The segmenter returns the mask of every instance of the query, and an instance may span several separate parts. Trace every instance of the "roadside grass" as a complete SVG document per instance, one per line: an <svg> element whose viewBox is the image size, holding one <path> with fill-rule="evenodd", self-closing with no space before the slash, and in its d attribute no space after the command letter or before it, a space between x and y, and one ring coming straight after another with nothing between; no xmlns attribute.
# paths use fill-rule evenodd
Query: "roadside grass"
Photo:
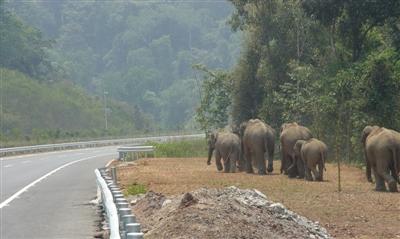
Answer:
<svg viewBox="0 0 400 239"><path fill-rule="evenodd" d="M127 184L125 191L124 189L124 194L125 196L143 194L147 192L147 189L145 185L141 184L139 184L135 182L135 183L128 185Z"/></svg>
<svg viewBox="0 0 400 239"><path fill-rule="evenodd" d="M159 143L155 142L149 142L147 143L155 147L155 157L159 158L162 157L173 157L177 158L188 157L207 157L207 145L205 139L197 139L195 140L189 140L175 141Z"/></svg>
<svg viewBox="0 0 400 239"><path fill-rule="evenodd" d="M326 227L332 236L336 238L396 238L400 236L399 224L400 220L400 193L385 193L373 191L374 185L367 182L364 171L356 167L348 165L342 165L341 169L342 187L342 192L339 193L337 184L338 180L336 164L326 163L327 170L324 175L325 182L309 182L298 179L289 179L284 175L279 174L280 161L274 161L274 171L272 175L261 176L254 174L239 173L229 174L217 172L215 165L207 166L205 157L196 158L156 158L140 159L133 165L118 168L119 177L121 186L126 188L135 183L145 185L147 189L167 195L173 195L185 193L202 187L215 188L220 188L233 185L242 188L256 188L265 194L270 200L283 203L288 208L315 221Z"/></svg>

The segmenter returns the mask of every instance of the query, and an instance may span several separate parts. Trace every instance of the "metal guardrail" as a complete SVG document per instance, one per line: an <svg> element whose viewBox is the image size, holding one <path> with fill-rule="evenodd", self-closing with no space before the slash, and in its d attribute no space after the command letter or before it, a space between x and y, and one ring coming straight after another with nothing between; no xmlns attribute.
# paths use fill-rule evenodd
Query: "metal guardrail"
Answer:
<svg viewBox="0 0 400 239"><path fill-rule="evenodd" d="M97 184L101 192L101 201L103 204L103 208L105 209L107 217L106 218L109 225L110 231L110 239L121 239L119 231L119 223L117 211L116 206L114 203L112 194L107 185L105 180L100 173L100 172L97 168L95 171Z"/></svg>
<svg viewBox="0 0 400 239"><path fill-rule="evenodd" d="M134 159L137 159L140 152L141 153L145 153L147 158L147 153L152 152L154 152L155 148L154 146L123 146L117 148L117 152L119 153L119 159L125 159L125 156L129 153L134 153Z"/></svg>
<svg viewBox="0 0 400 239"><path fill-rule="evenodd" d="M99 187L101 191L101 200L106 213L106 220L109 225L110 233L110 239L143 239L144 235L141 231L140 223L137 223L136 218L132 213L130 205L127 201L119 188L116 184L116 175L112 175L112 177L108 176L105 168L95 170L96 177ZM115 174L115 171L110 171Z"/></svg>
<svg viewBox="0 0 400 239"><path fill-rule="evenodd" d="M2 157L16 154L33 153L37 152L54 151L60 150L81 148L98 147L111 145L130 144L142 144L149 141L163 142L170 141L186 139L192 139L203 138L206 136L203 134L193 134L189 135L167 136L158 136L135 138L121 139L92 141L78 142L69 143L53 144L40 145L30 146L17 147L7 148L0 148L0 157Z"/></svg>

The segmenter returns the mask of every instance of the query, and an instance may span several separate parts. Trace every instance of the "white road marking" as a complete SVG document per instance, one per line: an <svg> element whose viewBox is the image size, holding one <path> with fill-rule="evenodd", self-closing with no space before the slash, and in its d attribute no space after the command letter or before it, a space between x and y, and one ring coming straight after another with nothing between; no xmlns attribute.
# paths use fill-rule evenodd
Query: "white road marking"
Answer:
<svg viewBox="0 0 400 239"><path fill-rule="evenodd" d="M18 159L28 157L33 157L39 155L49 155L53 154L60 153L60 151L55 151L53 152L49 152L33 154L34 153L20 155L16 156L10 156L1 158L1 161L9 160L14 159Z"/></svg>
<svg viewBox="0 0 400 239"><path fill-rule="evenodd" d="M114 159L110 161L104 166L107 168L111 165L112 162L113 164L114 160Z"/></svg>
<svg viewBox="0 0 400 239"><path fill-rule="evenodd" d="M4 168L8 168L14 166L11 164L7 164L9 165L5 165Z"/></svg>
<svg viewBox="0 0 400 239"><path fill-rule="evenodd" d="M92 153L93 153L97 152L97 150L92 148L84 148L82 149L72 149L57 151L47 152L37 153L33 153L15 156L11 156L3 157L0 158L0 161L5 161L14 159L18 159L26 157L47 156L46 155L65 153L63 152L82 151L86 152L81 154ZM99 147L100 150L98 152L106 151L108 151L113 148L116 148L116 146L106 146L104 147ZM94 152L87 152L89 151L93 150L92 151Z"/></svg>
<svg viewBox="0 0 400 239"><path fill-rule="evenodd" d="M41 177L37 179L20 190L4 201L0 204L0 209L6 206L11 202L17 198L26 191L30 188L44 179L50 176L60 170L66 167L76 163L94 158L102 156L108 156L106 155L96 155L98 156L93 156L73 161L65 164L55 169Z"/></svg>
<svg viewBox="0 0 400 239"><path fill-rule="evenodd" d="M28 160L21 162L24 164L32 162L30 161L32 160Z"/></svg>

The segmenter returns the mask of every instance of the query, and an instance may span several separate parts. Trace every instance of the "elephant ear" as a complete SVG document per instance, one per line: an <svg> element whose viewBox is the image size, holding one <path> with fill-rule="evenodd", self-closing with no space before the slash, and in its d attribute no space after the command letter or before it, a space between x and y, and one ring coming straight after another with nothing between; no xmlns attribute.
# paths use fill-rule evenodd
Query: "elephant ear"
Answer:
<svg viewBox="0 0 400 239"><path fill-rule="evenodd" d="M240 127L236 124L232 124L231 129L232 129L232 133L239 135L240 133Z"/></svg>
<svg viewBox="0 0 400 239"><path fill-rule="evenodd" d="M282 131L286 128L287 124L288 123L285 123L281 125L280 129L280 133L282 133Z"/></svg>
<svg viewBox="0 0 400 239"><path fill-rule="evenodd" d="M298 155L300 154L301 148L303 144L305 141L303 140L297 140L295 144L293 149L294 149L295 154Z"/></svg>
<svg viewBox="0 0 400 239"><path fill-rule="evenodd" d="M249 122L245 121L241 123L239 128L239 132L242 137L247 126L247 123Z"/></svg>
<svg viewBox="0 0 400 239"><path fill-rule="evenodd" d="M373 130L373 127L368 125L369 126L366 126L362 132L361 138L361 142L365 147L366 139L370 134Z"/></svg>
<svg viewBox="0 0 400 239"><path fill-rule="evenodd" d="M214 145L216 140L216 134L215 132L211 132L209 135L208 140L208 144L210 145Z"/></svg>

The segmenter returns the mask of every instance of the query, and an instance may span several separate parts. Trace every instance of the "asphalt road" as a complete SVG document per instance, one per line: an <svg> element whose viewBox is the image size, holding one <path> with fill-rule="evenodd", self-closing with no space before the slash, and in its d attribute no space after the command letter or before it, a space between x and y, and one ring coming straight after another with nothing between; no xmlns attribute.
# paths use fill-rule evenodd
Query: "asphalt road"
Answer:
<svg viewBox="0 0 400 239"><path fill-rule="evenodd" d="M102 167L110 160L117 157L116 147L104 147L55 152L0 158L0 239L18 239L22 238L45 239L72 238L70 239L92 238L96 229L94 221L98 219L94 207L89 202L95 198L97 188L95 178L94 169Z"/></svg>

